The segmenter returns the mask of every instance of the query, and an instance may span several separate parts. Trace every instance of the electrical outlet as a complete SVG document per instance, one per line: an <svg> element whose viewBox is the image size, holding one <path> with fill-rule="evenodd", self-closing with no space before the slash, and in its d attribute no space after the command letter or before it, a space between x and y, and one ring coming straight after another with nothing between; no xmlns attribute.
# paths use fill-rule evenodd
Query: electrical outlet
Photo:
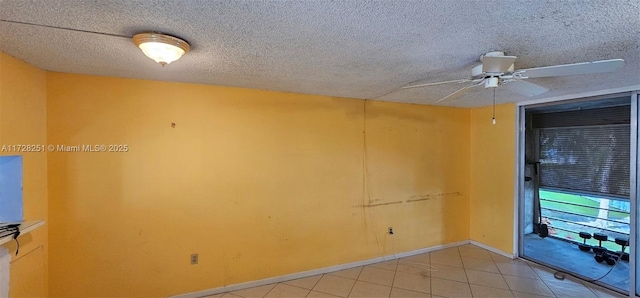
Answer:
<svg viewBox="0 0 640 298"><path fill-rule="evenodd" d="M198 255L197 253L195 254L191 254L191 265L199 264L198 263Z"/></svg>
<svg viewBox="0 0 640 298"><path fill-rule="evenodd" d="M394 228L390 227L388 229L388 234L393 235L394 234L393 229Z"/></svg>

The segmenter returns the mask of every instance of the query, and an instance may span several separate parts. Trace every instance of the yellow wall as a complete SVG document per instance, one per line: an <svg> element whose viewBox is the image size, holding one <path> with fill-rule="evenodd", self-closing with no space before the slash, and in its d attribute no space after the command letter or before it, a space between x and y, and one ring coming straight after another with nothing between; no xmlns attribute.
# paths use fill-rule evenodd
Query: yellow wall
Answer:
<svg viewBox="0 0 640 298"><path fill-rule="evenodd" d="M515 129L515 121L516 109L513 103L496 106L496 125L492 125L492 106L471 109L471 139L470 180L471 195L470 202L470 238L474 240L509 253L513 253L514 233L514 185L516 152Z"/></svg>
<svg viewBox="0 0 640 298"><path fill-rule="evenodd" d="M55 296L111 295L116 296L177 294L387 255L471 238L504 251L513 252L513 184L515 153L515 107L511 104L497 106L498 125L490 125L491 108L461 109L386 103L233 88L47 73L0 53L0 144L36 143L60 145L128 144L128 153L74 153L24 154L25 218L51 220L50 243L47 242L48 225L20 238L21 254L12 260L11 296L39 296L48 292ZM189 265L189 254L200 253L200 265ZM389 226L394 227L395 236L385 234ZM48 206L47 188L53 204ZM5 246L15 252L14 243Z"/></svg>
<svg viewBox="0 0 640 298"><path fill-rule="evenodd" d="M468 218L469 206L469 110L432 106L399 104L375 101L366 103L366 193L363 204L373 206L367 212L367 222L377 231L382 231L386 228L393 227L395 233L393 238L383 237L381 241L385 241L385 255L469 239L469 222Z"/></svg>
<svg viewBox="0 0 640 298"><path fill-rule="evenodd" d="M46 144L46 72L33 67L7 55L0 53L0 145L37 144ZM11 262L10 283L10 297L25 297L44 296L47 291L47 232L48 228L46 224L33 232L19 237L20 244L19 255L13 257ZM22 153L0 152L0 155L23 155L23 185L24 219L29 220L48 220L47 174L47 156L46 152L38 153ZM15 241L4 245L13 255L16 249Z"/></svg>
<svg viewBox="0 0 640 298"><path fill-rule="evenodd" d="M498 125L490 124L491 108L461 109L399 104L209 86L48 73L0 53L0 144L28 143L61 145L128 144L128 153L74 153L24 154L25 218L51 220L51 243L47 243L48 225L20 238L22 252L12 260L11 296L42 296L49 289L53 296L109 295L114 296L177 294L387 255L471 238L504 251L513 252L513 184L515 153L515 107L511 104L497 106ZM190 253L200 253L200 265L188 265ZM385 233L390 225L396 232L392 237ZM53 204L48 206L47 188ZM5 246L15 252L14 243Z"/></svg>
<svg viewBox="0 0 640 298"><path fill-rule="evenodd" d="M53 73L47 73L47 130L49 143L59 145L128 144L127 153L52 152L48 154L50 211L50 293L54 296L157 296L178 294L345 263L462 240L469 239L469 144L470 110L397 104L234 88ZM189 265L189 254L199 253L200 265ZM387 227L394 226L395 236L386 235Z"/></svg>

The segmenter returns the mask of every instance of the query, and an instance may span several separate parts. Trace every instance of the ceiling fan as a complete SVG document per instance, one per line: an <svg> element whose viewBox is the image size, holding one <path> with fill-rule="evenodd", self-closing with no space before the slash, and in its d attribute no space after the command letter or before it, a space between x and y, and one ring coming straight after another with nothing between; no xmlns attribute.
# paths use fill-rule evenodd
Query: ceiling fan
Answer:
<svg viewBox="0 0 640 298"><path fill-rule="evenodd" d="M503 85L507 85L510 90L517 93L528 96L535 96L550 91L547 88L525 81L526 79L533 78L585 74L611 72L620 69L624 64L624 59L615 59L540 67L514 70L514 63L517 57L515 56L505 56L505 52L493 51L480 56L481 64L472 69L470 78L432 83L413 85L401 87L401 89L417 88L456 83L472 83L438 100L437 103L458 97L474 89L483 86L486 88L496 88Z"/></svg>

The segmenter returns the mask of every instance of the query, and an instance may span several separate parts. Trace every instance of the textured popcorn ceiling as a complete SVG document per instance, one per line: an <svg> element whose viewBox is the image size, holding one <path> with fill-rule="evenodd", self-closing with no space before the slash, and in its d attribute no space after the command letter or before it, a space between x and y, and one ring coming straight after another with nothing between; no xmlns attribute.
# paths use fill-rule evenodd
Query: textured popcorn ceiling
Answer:
<svg viewBox="0 0 640 298"><path fill-rule="evenodd" d="M640 85L640 1L605 0L601 1L530 1L508 0L464 1L452 0L408 1L198 1L192 0L170 1L25 1L0 1L0 19L127 36L143 31L159 31L178 36L190 42L193 50L178 61L164 68L143 55L128 38L6 22L0 22L0 51L47 70L63 72L232 86L344 97L427 104L431 104L463 85L450 85L398 91L381 96L411 82L430 82L466 78L482 53L498 49L517 57L516 68L523 68L618 58L626 59L625 68L615 73L533 79L528 81L550 88L550 92L532 98L510 93L507 86L497 89L497 102L517 101ZM492 91L481 89L440 105L471 107L491 104Z"/></svg>

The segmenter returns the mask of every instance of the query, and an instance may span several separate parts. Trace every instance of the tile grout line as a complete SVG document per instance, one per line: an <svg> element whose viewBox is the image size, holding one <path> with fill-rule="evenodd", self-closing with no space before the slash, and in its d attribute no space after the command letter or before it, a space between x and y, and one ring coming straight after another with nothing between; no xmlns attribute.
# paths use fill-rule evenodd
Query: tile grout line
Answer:
<svg viewBox="0 0 640 298"><path fill-rule="evenodd" d="M503 273L501 272L500 268L497 263L498 263L494 257L490 252L489 254L493 261L495 265L499 272L500 277L505 284L506 284L509 291L514 298L515 296L514 292L506 281L506 280ZM536 274L537 276L537 274L534 270L534 274Z"/></svg>
<svg viewBox="0 0 640 298"><path fill-rule="evenodd" d="M471 283L467 273L467 269L465 268L463 268L463 269L467 282L472 298L473 296L473 291L471 287ZM460 256L460 257L462 261L462 256ZM463 265L464 267L464 264Z"/></svg>
<svg viewBox="0 0 640 298"><path fill-rule="evenodd" d="M466 279L467 277L467 283L472 296L473 298L473 291L471 287L472 284L471 283L467 273L467 270L473 270L473 269L462 268L465 274ZM489 257L494 264L498 270L500 273L500 271L495 261L489 252L485 249L482 250L485 251L488 253ZM487 272L480 270L474 270L475 271L488 273L492 273L491 272ZM469 256L465 256L468 258L476 259L480 259L481 258L476 258ZM460 259L462 260L462 255L460 255ZM464 267L464 261L463 263L463 267ZM497 289L499 288L495 288L493 289ZM494 287L489 287L492 288Z"/></svg>
<svg viewBox="0 0 640 298"><path fill-rule="evenodd" d="M534 271L534 273L538 276L545 286L547 286L547 287L555 297L559 297L558 296L555 292L540 275L540 274L533 269L528 263L527 265L530 269Z"/></svg>
<svg viewBox="0 0 640 298"><path fill-rule="evenodd" d="M433 271L430 271L429 274L429 296L432 297L434 296L432 284L433 277L432 274ZM457 252L458 252L458 256L460 259L461 264L462 262L462 261L458 247L455 247ZM429 257L429 263L431 267L431 253ZM441 263L440 265L442 265ZM464 267L464 264L463 265Z"/></svg>
<svg viewBox="0 0 640 298"><path fill-rule="evenodd" d="M272 290L278 286L278 284L279 284L281 283L276 283L269 291L262 296L263 298L267 296Z"/></svg>
<svg viewBox="0 0 640 298"><path fill-rule="evenodd" d="M358 278L360 278L360 274L362 274L363 269L364 271L364 265L361 270L360 268L360 273L358 273L358 277L356 277L356 280L351 287L351 289L350 289L348 294L347 295L348 298L350 294L351 296L351 292L353 292L353 288L355 288L357 283L358 283Z"/></svg>
<svg viewBox="0 0 640 298"><path fill-rule="evenodd" d="M283 282L277 283L275 287L274 288L278 286L279 285L294 287L299 289L308 290L309 292L313 291L313 287L315 287L315 286L320 279L319 278L311 289L309 289L302 287L294 285L288 284L285 282ZM262 298L266 297L271 290L270 291ZM306 297L310 294L308 293L304 296ZM321 275L324 276L324 275L325 274ZM273 288L272 289L273 291Z"/></svg>
<svg viewBox="0 0 640 298"><path fill-rule="evenodd" d="M499 274L500 276L507 286L507 287L513 296L515 297L514 291L506 280L504 276L500 271L498 267ZM538 274L535 272L534 272L534 273ZM495 259L494 262L495 264ZM497 263L496 266L497 268ZM492 258L493 260L493 257Z"/></svg>
<svg viewBox="0 0 640 298"><path fill-rule="evenodd" d="M306 296L307 297L308 297L315 287L319 282L322 278L323 276L324 278L325 274L322 274L314 284L311 288L309 292Z"/></svg>
<svg viewBox="0 0 640 298"><path fill-rule="evenodd" d="M503 274L501 273L500 272L500 276L507 286L507 287L514 297L515 297L514 290L512 290L508 282L506 282L506 280ZM534 272L534 273L538 274L535 272ZM498 269L499 271L499 268Z"/></svg>
<svg viewBox="0 0 640 298"><path fill-rule="evenodd" d="M530 265L531 264L525 263L529 269L531 269L542 282L551 292L554 297L558 297L554 291L549 287L540 274L533 269Z"/></svg>
<svg viewBox="0 0 640 298"><path fill-rule="evenodd" d="M313 289L315 286L315 284L314 284L309 291L309 294L308 292L306 296L305 294L305 298L307 298L313 290ZM319 281L324 275L324 273L318 280ZM316 280L316 285L317 283L317 282Z"/></svg>
<svg viewBox="0 0 640 298"><path fill-rule="evenodd" d="M349 297L350 296L352 291L359 279L359 277L362 273L362 270L363 272L365 266L362 266L360 272L359 272L357 277L356 278L354 283L349 291L349 292L346 297Z"/></svg>
<svg viewBox="0 0 640 298"><path fill-rule="evenodd" d="M341 277L343 276L340 276L332 275L328 273L324 273L318 280L319 283L321 279L326 276L329 275L333 277ZM335 296L340 297L340 296L318 290L315 291L324 294L331 295ZM314 284L313 288L315 289L316 286ZM342 277L344 278L346 278L346 277ZM310 290L313 291L313 289ZM309 296L308 293L307 296ZM317 282L316 285L318 284ZM311 293L310 291L309 293Z"/></svg>
<svg viewBox="0 0 640 298"><path fill-rule="evenodd" d="M431 287L432 276L433 268L435 268L432 264L432 255L430 251L429 253L429 265L428 269L429 275L429 297L433 297L433 291Z"/></svg>
<svg viewBox="0 0 640 298"><path fill-rule="evenodd" d="M596 290L590 287L586 284L588 282L581 280L580 279L580 283L588 289L597 297L602 297L595 291Z"/></svg>
<svg viewBox="0 0 640 298"><path fill-rule="evenodd" d="M396 259L395 268L392 280L390 291L388 297L391 297L391 292L393 291L393 287L395 283L395 278L397 273L399 261L399 259Z"/></svg>

